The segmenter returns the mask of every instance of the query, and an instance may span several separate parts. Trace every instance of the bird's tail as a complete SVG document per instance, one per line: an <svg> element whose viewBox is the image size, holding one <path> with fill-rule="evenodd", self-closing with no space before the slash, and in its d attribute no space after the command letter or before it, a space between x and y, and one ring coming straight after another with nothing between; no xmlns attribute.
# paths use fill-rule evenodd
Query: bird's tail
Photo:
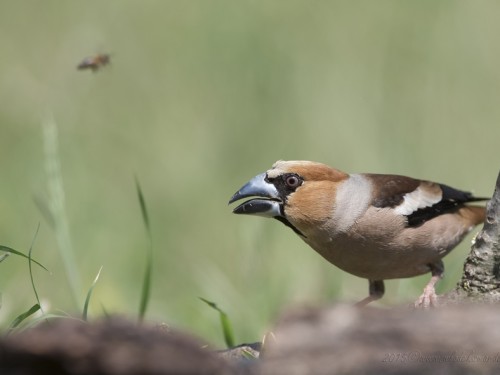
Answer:
<svg viewBox="0 0 500 375"><path fill-rule="evenodd" d="M484 222L486 218L486 207L476 206L470 206L468 205L461 208L460 208L459 212L462 217L470 223L471 223L475 226L480 224Z"/></svg>

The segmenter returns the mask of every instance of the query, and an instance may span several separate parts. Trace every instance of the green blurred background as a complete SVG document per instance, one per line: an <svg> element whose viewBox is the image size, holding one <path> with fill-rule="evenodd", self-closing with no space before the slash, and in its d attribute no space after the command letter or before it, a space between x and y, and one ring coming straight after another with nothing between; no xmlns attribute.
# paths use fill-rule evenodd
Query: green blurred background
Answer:
<svg viewBox="0 0 500 375"><path fill-rule="evenodd" d="M232 215L226 201L249 178L269 168L277 159L302 159L320 161L350 172L398 173L438 181L490 197L499 168L500 114L500 3L456 1L237 1L231 0L149 1L42 1L6 1L0 4L0 174L0 243L27 253L38 224L42 223L32 254L51 270L51 274L36 268L34 274L41 298L53 312L73 312L82 307L73 302L58 247L57 234L34 202L51 203L42 123L54 121L57 125L66 214L80 280L80 305L101 264L104 268L92 298L91 317L113 312L137 315L147 244L133 177L139 178L149 208L154 245L153 289L147 319L166 322L223 345L217 313L199 301L198 295L214 301L231 317L238 341L258 341L285 306L360 299L367 294L367 281L345 274L324 261L278 221ZM35 303L25 259L11 257L0 265L0 326L5 326L17 315ZM378 305L392 305L416 299L429 275L414 279L387 282L387 295ZM446 259L447 273L438 291L450 290L459 277L472 235ZM86 56L101 52L112 53L112 65L96 73L76 70L76 65Z"/></svg>

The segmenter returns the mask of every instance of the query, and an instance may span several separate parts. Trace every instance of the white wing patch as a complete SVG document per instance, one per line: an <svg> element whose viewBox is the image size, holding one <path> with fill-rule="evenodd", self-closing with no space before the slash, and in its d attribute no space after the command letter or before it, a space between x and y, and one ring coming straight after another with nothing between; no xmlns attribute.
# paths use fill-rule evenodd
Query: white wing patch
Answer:
<svg viewBox="0 0 500 375"><path fill-rule="evenodd" d="M421 185L417 189L410 193L404 194L404 200L399 206L395 207L395 213L406 216L410 215L416 211L424 208L432 206L442 200L442 194L441 190L438 194L434 191L427 189Z"/></svg>

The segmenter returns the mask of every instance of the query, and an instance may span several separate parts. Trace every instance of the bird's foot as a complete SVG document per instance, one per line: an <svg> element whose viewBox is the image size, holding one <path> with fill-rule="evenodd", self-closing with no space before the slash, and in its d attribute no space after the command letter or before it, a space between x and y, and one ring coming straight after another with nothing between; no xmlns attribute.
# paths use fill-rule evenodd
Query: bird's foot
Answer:
<svg viewBox="0 0 500 375"><path fill-rule="evenodd" d="M434 285L427 285L424 289L423 293L422 294L414 304L415 308L419 308L428 309L431 307L436 307L438 306L437 295L435 291Z"/></svg>

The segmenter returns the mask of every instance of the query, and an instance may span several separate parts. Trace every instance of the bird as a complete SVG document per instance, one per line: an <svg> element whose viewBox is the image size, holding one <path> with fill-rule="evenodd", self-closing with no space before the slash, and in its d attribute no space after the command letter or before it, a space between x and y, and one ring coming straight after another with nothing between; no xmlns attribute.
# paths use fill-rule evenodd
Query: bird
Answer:
<svg viewBox="0 0 500 375"><path fill-rule="evenodd" d="M443 184L394 174L356 173L347 173L319 162L294 160L290 161L278 160L269 170L252 178L231 197L229 204L249 198L233 209L233 213L274 218L286 225L307 244L329 262L347 273L369 280L369 295L356 304L361 307L381 298L385 292L384 280L406 278L430 273L431 277L422 294L415 302L415 306L423 309L438 306L435 285L443 277L444 267L442 258L455 248L474 227L485 221L486 207L468 204L488 200Z"/></svg>

